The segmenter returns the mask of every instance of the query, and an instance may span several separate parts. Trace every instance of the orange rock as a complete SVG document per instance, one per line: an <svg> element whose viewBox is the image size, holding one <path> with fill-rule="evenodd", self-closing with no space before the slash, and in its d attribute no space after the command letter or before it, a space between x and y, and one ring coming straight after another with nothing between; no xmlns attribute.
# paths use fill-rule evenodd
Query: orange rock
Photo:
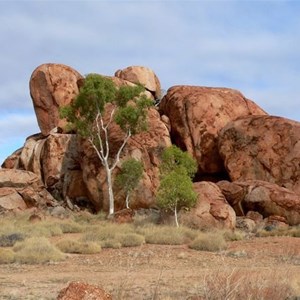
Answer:
<svg viewBox="0 0 300 300"><path fill-rule="evenodd" d="M216 184L210 182L198 182L193 185L195 191L198 195L197 203L195 207L190 209L188 212L180 211L180 223L184 224L191 227L199 229L218 228L234 229L236 222L236 215L233 209L227 202L221 191Z"/></svg>
<svg viewBox="0 0 300 300"><path fill-rule="evenodd" d="M43 135L48 135L51 130L56 127L65 128L65 121L59 118L59 109L64 106L70 103L74 97L78 94L79 90L76 82L82 78L82 77L77 71L68 66L60 64L43 64L36 68L32 74L30 80L30 92L32 99L39 126Z"/></svg>
<svg viewBox="0 0 300 300"><path fill-rule="evenodd" d="M161 89L160 81L159 80L155 73L149 68L141 66L131 66L121 70L119 70L115 72L115 77L134 83L142 84L145 88L153 94L155 98L156 99L160 97Z"/></svg>
<svg viewBox="0 0 300 300"><path fill-rule="evenodd" d="M269 116L248 116L229 123L220 133L219 138L219 150L224 162L227 171L232 181L259 180L270 182L289 189L300 195L300 123L298 122L279 117Z"/></svg>
<svg viewBox="0 0 300 300"><path fill-rule="evenodd" d="M89 284L81 282L71 282L68 286L60 291L57 300L112 300L112 295L107 292L101 288L94 285Z"/></svg>
<svg viewBox="0 0 300 300"><path fill-rule="evenodd" d="M224 88L215 88L192 86L174 86L169 89L166 95L162 100L159 107L161 114L167 115L170 120L171 128L171 135L173 142L183 150L186 150L197 159L200 174L210 174L219 173L224 171L223 162L218 152L217 141L219 131L229 122L241 116L254 115L265 115L266 113L252 101L247 99L239 92L235 90Z"/></svg>

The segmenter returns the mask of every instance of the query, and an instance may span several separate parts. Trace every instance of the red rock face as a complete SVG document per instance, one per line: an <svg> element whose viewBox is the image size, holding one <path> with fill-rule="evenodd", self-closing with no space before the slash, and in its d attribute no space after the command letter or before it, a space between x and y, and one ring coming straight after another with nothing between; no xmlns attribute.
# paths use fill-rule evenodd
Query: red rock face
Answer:
<svg viewBox="0 0 300 300"><path fill-rule="evenodd" d="M65 122L59 118L59 108L69 104L72 100L79 92L77 82L77 81L83 77L75 70L67 66L59 64L43 64L33 71L30 81L30 91L39 126L43 135L48 135L51 130L56 127L65 128Z"/></svg>
<svg viewBox="0 0 300 300"><path fill-rule="evenodd" d="M124 80L128 81L132 83L138 83L143 85L148 91L152 92L152 93L156 99L160 97L161 89L160 81L159 80L155 73L149 68L141 66L131 66L121 70L119 70L115 72L115 76Z"/></svg>
<svg viewBox="0 0 300 300"><path fill-rule="evenodd" d="M285 187L295 192L300 195L300 123L283 118L270 116L248 116L229 123L220 133L219 138L219 150L224 162L227 171L232 181L255 180L261 180L274 183L280 186Z"/></svg>
<svg viewBox="0 0 300 300"><path fill-rule="evenodd" d="M57 300L112 300L112 296L109 293L102 289L94 285L89 284L81 282L71 282L68 286L60 291Z"/></svg>
<svg viewBox="0 0 300 300"><path fill-rule="evenodd" d="M238 182L234 183L242 187L247 191L245 197L242 201L241 206L243 207L245 214L249 211L255 211L260 213L265 218L272 216L278 216L287 223L291 225L296 225L300 224L300 196L293 192L285 188L279 186L275 184L263 181L255 180L248 180L250 181Z"/></svg>
<svg viewBox="0 0 300 300"><path fill-rule="evenodd" d="M162 100L159 107L161 114L167 115L170 120L171 128L171 137L174 143L183 150L186 150L196 158L199 168L199 173L205 173L212 174L224 171L222 159L219 155L217 145L217 138L220 130L229 122L241 116L252 115L265 115L266 113L254 103L250 100L246 99L240 92L230 89L222 88L214 88L191 86L174 86L168 90L167 94Z"/></svg>
<svg viewBox="0 0 300 300"><path fill-rule="evenodd" d="M202 181L204 182L200 182L194 183L194 191L198 194L198 198L196 206L189 211L185 213L181 211L180 214L180 222L188 226L199 229L218 228L234 229L236 221L236 215L233 209L227 202L221 191L215 183Z"/></svg>

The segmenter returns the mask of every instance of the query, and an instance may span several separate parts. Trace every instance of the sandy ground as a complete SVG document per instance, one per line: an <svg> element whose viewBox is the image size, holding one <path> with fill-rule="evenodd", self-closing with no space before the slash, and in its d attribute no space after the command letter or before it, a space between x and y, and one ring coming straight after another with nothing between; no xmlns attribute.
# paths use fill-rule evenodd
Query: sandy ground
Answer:
<svg viewBox="0 0 300 300"><path fill-rule="evenodd" d="M229 243L228 249L220 253L214 253L192 250L185 246L144 245L140 247L116 249L103 249L98 255L71 255L63 262L40 265L26 265L20 264L0 265L0 299L56 299L59 291L71 281L82 281L100 286L113 294L114 299L201 299L194 296L203 294L208 299L223 299L225 295L217 294L219 290L229 295L227 299L236 299L240 297L235 290L242 290L250 295L252 283L261 287L271 285L272 293L280 297L279 293L283 293L283 286L287 284L292 287L294 296L300 296L300 238L280 237L269 237L267 238L257 238ZM271 294L266 298L275 296Z"/></svg>

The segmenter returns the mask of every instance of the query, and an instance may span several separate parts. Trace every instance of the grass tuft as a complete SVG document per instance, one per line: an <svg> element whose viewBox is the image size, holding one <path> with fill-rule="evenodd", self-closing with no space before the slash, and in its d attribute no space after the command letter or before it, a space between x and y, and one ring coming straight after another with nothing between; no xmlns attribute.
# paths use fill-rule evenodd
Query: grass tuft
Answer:
<svg viewBox="0 0 300 300"><path fill-rule="evenodd" d="M204 251L216 252L221 250L226 249L227 245L225 240L222 234L218 232L209 232L205 233L200 233L196 239L189 244L190 248L195 250Z"/></svg>
<svg viewBox="0 0 300 300"><path fill-rule="evenodd" d="M13 249L15 252L15 261L22 263L35 264L48 262L53 261L60 261L64 259L65 255L48 241L45 237L33 237L20 242L16 243Z"/></svg>
<svg viewBox="0 0 300 300"><path fill-rule="evenodd" d="M140 246L145 243L145 239L144 236L134 233L130 233L128 234L121 234L116 237L116 240L120 242L120 244L124 247L131 247Z"/></svg>
<svg viewBox="0 0 300 300"><path fill-rule="evenodd" d="M13 263L15 259L15 253L10 249L0 248L0 264L6 264Z"/></svg>
<svg viewBox="0 0 300 300"><path fill-rule="evenodd" d="M63 252L66 253L88 254L92 254L99 253L101 250L101 245L94 242L82 242L74 240L69 239L65 239L60 241L55 246Z"/></svg>

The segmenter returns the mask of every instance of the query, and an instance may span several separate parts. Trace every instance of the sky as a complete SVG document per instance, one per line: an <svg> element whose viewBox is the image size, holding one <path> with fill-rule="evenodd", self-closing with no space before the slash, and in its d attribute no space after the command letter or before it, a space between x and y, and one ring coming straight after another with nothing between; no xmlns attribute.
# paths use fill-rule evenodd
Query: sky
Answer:
<svg viewBox="0 0 300 300"><path fill-rule="evenodd" d="M44 63L60 63L71 66L83 75L94 72L105 75L113 75L116 70L135 65L150 67L160 79L162 88L166 90L175 85L190 85L233 88L239 90L248 98L254 101L271 115L276 115L300 121L299 99L300 79L300 1L217 0L197 1L180 0L150 1L143 0L129 1L124 0L96 1L54 1L0 0L0 164L15 150L22 147L27 137L40 131L38 127L29 91L29 83L30 77L35 68Z"/></svg>

